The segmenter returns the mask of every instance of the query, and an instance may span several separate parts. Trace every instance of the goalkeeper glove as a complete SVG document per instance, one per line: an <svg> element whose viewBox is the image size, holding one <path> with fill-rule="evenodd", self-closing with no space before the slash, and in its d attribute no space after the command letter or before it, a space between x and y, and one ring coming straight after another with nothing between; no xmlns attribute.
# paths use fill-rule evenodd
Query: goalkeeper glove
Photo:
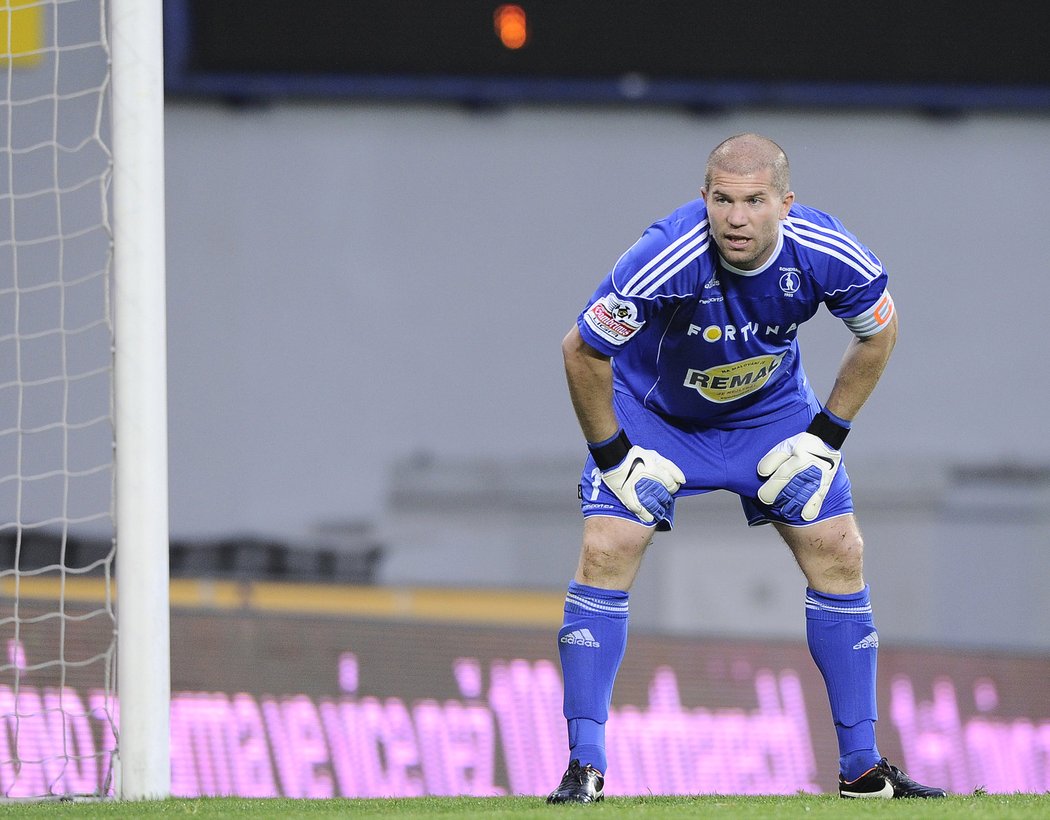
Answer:
<svg viewBox="0 0 1050 820"><path fill-rule="evenodd" d="M774 506L784 514L791 516L800 514L803 521L812 521L817 517L841 461L840 448L849 431L848 423L824 411L816 415L807 430L781 442L773 448L760 460L757 469L759 475L767 479L758 490L758 499L767 505Z"/></svg>
<svg viewBox="0 0 1050 820"><path fill-rule="evenodd" d="M626 507L644 523L651 524L667 517L673 501L673 495L685 482L685 476L677 465L655 451L631 444L625 432L621 429L614 437L601 443L588 445L602 476L604 482Z"/></svg>

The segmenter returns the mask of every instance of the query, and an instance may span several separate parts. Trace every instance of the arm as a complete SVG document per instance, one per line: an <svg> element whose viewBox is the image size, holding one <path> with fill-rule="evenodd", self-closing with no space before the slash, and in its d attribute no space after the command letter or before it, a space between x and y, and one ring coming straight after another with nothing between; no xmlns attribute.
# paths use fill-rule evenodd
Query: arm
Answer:
<svg viewBox="0 0 1050 820"><path fill-rule="evenodd" d="M612 403L612 374L611 359L586 343L575 324L561 343L570 398L585 439L589 442L599 442L610 438L618 432L619 426Z"/></svg>
<svg viewBox="0 0 1050 820"><path fill-rule="evenodd" d="M590 451L606 485L643 523L654 524L666 517L673 501L672 495L685 483L685 476L675 464L655 451L632 445L625 431L621 430L613 405L613 381L611 359L585 342L575 325L562 342L567 381L573 406Z"/></svg>
<svg viewBox="0 0 1050 820"><path fill-rule="evenodd" d="M852 420L873 391L885 368L896 342L898 333L898 322L896 312L883 330L873 336L853 338L847 348L830 394L825 405L830 412L845 420Z"/></svg>
<svg viewBox="0 0 1050 820"><path fill-rule="evenodd" d="M768 452L758 464L757 473L768 480L758 490L758 497L764 504L777 505L785 512L800 514L804 521L816 519L841 459L840 449L849 429L849 423L869 397L883 373L896 341L898 325L895 312L881 331L871 336L855 336L848 346L823 412L817 414L806 431L783 441Z"/></svg>

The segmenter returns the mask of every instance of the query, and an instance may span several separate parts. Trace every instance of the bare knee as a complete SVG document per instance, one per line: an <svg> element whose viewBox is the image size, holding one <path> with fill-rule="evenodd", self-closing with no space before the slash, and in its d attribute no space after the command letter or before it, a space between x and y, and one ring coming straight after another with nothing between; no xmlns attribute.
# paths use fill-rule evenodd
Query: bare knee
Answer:
<svg viewBox="0 0 1050 820"><path fill-rule="evenodd" d="M849 594L863 589L863 559L864 543L861 534L852 517L834 519L809 527L798 529L777 527L791 549L811 588L818 591L833 594Z"/></svg>
<svg viewBox="0 0 1050 820"><path fill-rule="evenodd" d="M652 538L653 530L623 519L594 517L586 520L579 562L575 578L577 582L601 588L627 590L633 583L646 549Z"/></svg>
<svg viewBox="0 0 1050 820"><path fill-rule="evenodd" d="M823 563L823 576L819 581L834 588L827 589L813 588L826 592L846 594L860 590L863 586L863 539L859 532L843 533L838 539L832 539L826 546L825 559Z"/></svg>
<svg viewBox="0 0 1050 820"><path fill-rule="evenodd" d="M630 576L632 581L642 555L631 547L606 542L594 543L585 542L582 546L576 580L593 586L624 589L629 585L622 580Z"/></svg>

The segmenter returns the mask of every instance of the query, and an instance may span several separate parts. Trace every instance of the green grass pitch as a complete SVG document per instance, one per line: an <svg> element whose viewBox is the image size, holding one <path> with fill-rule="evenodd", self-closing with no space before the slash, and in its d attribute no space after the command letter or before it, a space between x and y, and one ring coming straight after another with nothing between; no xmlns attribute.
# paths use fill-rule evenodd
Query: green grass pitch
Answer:
<svg viewBox="0 0 1050 820"><path fill-rule="evenodd" d="M633 820L692 817L737 818L835 818L852 817L979 818L1050 817L1050 794L1023 794L993 795L980 793L968 796L952 796L944 800L842 801L833 795L650 797L610 798L598 805L547 806L539 797L429 797L409 799L333 799L323 800L220 798L180 799L139 802L56 802L0 804L0 817L144 818L161 817L227 818L234 817L283 818L336 818L401 817L486 818L492 817L549 818L561 816L629 817Z"/></svg>

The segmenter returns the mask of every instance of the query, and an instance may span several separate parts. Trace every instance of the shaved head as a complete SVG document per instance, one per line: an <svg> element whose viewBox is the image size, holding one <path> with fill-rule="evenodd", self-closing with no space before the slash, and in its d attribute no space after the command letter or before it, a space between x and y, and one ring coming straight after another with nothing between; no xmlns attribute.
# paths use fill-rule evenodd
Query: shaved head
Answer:
<svg viewBox="0 0 1050 820"><path fill-rule="evenodd" d="M790 190L789 168L785 152L770 139L751 133L744 133L729 138L716 147L709 156L701 195L705 203L711 236L723 260L741 270L758 270L777 251L781 228L780 223L787 218L794 201L794 195Z"/></svg>
<svg viewBox="0 0 1050 820"><path fill-rule="evenodd" d="M712 176L715 171L721 171L738 176L753 176L767 169L771 171L771 180L774 190L781 195L787 194L790 188L790 172L788 160L782 148L770 139L754 133L744 133L730 137L717 146L709 155L705 172L705 188L710 188Z"/></svg>

